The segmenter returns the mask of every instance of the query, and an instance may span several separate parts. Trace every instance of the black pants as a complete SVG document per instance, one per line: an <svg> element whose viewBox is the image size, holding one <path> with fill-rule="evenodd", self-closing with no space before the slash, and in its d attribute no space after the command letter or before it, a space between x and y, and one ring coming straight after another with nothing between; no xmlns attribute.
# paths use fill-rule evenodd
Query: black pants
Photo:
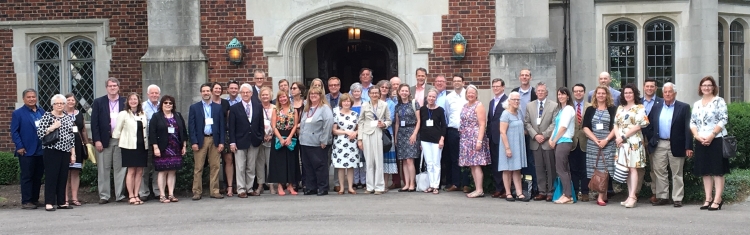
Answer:
<svg viewBox="0 0 750 235"><path fill-rule="evenodd" d="M590 190L589 190L588 186L590 179L587 178L586 161L586 153L582 151L579 144L571 152L569 156L569 166L572 182L573 180L573 188L575 192L580 192L584 195L588 194Z"/></svg>
<svg viewBox="0 0 750 235"><path fill-rule="evenodd" d="M301 146L302 154L302 163L304 170L303 182L307 190L317 190L319 192L328 191L328 178L329 174L327 151L326 149L319 146Z"/></svg>
<svg viewBox="0 0 750 235"><path fill-rule="evenodd" d="M19 161L21 173L20 183L21 187L22 204L31 203L35 203L39 202L40 189L42 184L42 178L44 174L44 164L42 155L35 156L19 156Z"/></svg>
<svg viewBox="0 0 750 235"><path fill-rule="evenodd" d="M442 170L441 174L445 176L445 185L454 185L458 187L469 185L469 170L461 172L461 168L459 165L460 143L460 134L457 128L447 128L445 137L443 150L441 158L441 163L446 163L442 166Z"/></svg>
<svg viewBox="0 0 750 235"><path fill-rule="evenodd" d="M45 204L58 205L62 205L66 204L65 199L65 193L70 160L70 152L51 149L45 149L43 158L44 160L45 182Z"/></svg>
<svg viewBox="0 0 750 235"><path fill-rule="evenodd" d="M495 144L494 142L490 141L490 147L491 159L490 172L492 172L494 186L496 192L503 192L505 191L503 183L502 171L498 171L499 165L498 167L499 161L499 152L498 154L499 148L499 144Z"/></svg>

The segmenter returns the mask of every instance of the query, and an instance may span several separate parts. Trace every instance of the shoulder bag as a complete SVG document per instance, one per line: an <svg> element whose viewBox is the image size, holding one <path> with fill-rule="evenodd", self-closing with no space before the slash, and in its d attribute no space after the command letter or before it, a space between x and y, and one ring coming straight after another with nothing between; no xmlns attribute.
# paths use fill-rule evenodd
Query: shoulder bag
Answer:
<svg viewBox="0 0 750 235"><path fill-rule="evenodd" d="M728 135L722 137L722 145L723 157L729 159L736 157L737 153L737 141L735 137L736 136L728 136Z"/></svg>
<svg viewBox="0 0 750 235"><path fill-rule="evenodd" d="M629 173L628 162L627 149L623 147L619 147L621 148L618 148L618 157L623 157L624 159L625 165L620 164L620 161L616 161L615 164L615 172L613 178L614 181L622 183L626 183Z"/></svg>
<svg viewBox="0 0 750 235"><path fill-rule="evenodd" d="M422 153L419 170L421 173L417 174L415 183L416 183L416 190L418 191L422 191L426 190L430 187L429 183L429 179L428 172L426 171L422 171L422 167L424 163L424 152L422 152Z"/></svg>

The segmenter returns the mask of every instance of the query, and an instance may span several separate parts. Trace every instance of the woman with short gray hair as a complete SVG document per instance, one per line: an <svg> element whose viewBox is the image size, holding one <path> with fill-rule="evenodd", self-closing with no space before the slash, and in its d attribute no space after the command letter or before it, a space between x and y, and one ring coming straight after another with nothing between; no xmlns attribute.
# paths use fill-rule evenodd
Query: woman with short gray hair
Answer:
<svg viewBox="0 0 750 235"><path fill-rule="evenodd" d="M45 202L47 211L56 211L53 205L57 205L57 209L73 209L65 200L65 194L69 165L76 162L76 154L74 145L73 120L70 116L65 115L63 111L67 102L65 95L57 94L52 97L51 101L52 111L45 113L40 120L39 126L37 130L37 135L42 141L44 152L43 158L45 173ZM45 140L50 139L50 141Z"/></svg>
<svg viewBox="0 0 750 235"><path fill-rule="evenodd" d="M361 111L362 101L361 96L362 98L362 87L360 83L356 82L350 86L350 93L352 97L352 104L351 110L357 113L356 117L358 118ZM360 161L358 165L359 166L355 166L354 173L354 186L358 189L365 187L366 181L366 176L365 178L366 173L365 168L366 163L364 161ZM364 158L363 153L360 149L358 154L361 160Z"/></svg>

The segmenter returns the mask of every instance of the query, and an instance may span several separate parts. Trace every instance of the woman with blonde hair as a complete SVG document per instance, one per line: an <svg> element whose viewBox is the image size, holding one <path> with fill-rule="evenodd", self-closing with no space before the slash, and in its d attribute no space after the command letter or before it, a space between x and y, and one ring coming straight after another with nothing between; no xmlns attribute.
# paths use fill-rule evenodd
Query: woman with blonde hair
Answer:
<svg viewBox="0 0 750 235"><path fill-rule="evenodd" d="M414 159L419 158L418 152L420 143L418 134L420 125L420 106L412 97L410 93L410 88L408 84L401 84L398 89L398 103L394 110L395 114L393 125L395 138L394 145L397 150L397 157L402 163L404 187L398 190L400 192L416 192L415 178L416 174L415 170Z"/></svg>
<svg viewBox="0 0 750 235"><path fill-rule="evenodd" d="M607 86L598 86L594 91L594 96L592 105L585 110L582 120L582 129L587 137L586 162L587 178L592 179L595 170L608 172L610 176L608 182L608 191L598 193L597 204L600 206L606 206L608 201L608 193L613 193L612 186L612 177L614 174L614 154L615 148L613 140L614 138L613 126L617 108L614 104L613 99ZM597 163L597 157L602 158L597 165Z"/></svg>
<svg viewBox="0 0 750 235"><path fill-rule="evenodd" d="M478 89L473 85L469 85L466 89L465 97L468 102L463 106L460 117L461 117L459 132L461 141L460 146L459 165L463 167L470 167L476 189L466 196L472 198L484 197L483 184L483 177L482 166L490 165L491 159L489 149L489 137L485 135L486 131L487 118L485 109L482 103L478 99Z"/></svg>
<svg viewBox="0 0 750 235"><path fill-rule="evenodd" d="M298 142L295 136L299 122L299 113L292 105L286 92L282 90L277 93L276 102L276 110L272 112L271 125L274 137L272 141L272 146L268 163L268 173L267 182L277 184L277 192L280 197L286 195L284 188L285 186L291 195L298 195L294 187L300 178L300 163Z"/></svg>
<svg viewBox="0 0 750 235"><path fill-rule="evenodd" d="M333 117L332 110L327 103L321 88L313 87L308 93L307 101L303 112L300 124L299 143L301 146L301 157L304 170L304 182L306 189L305 195L317 194L319 196L327 195L329 187L328 184L328 160L326 148L331 141L332 135Z"/></svg>

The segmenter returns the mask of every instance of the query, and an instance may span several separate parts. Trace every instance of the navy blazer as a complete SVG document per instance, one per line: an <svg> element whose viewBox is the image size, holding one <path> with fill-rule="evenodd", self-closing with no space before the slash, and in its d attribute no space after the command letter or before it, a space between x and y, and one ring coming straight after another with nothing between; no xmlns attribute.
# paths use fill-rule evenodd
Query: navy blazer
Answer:
<svg viewBox="0 0 750 235"><path fill-rule="evenodd" d="M110 124L109 100L107 95L103 96L95 99L92 104L91 123L92 140L95 142L99 140L104 148L109 147L109 141L112 137L112 128ZM119 108L118 112L125 110L126 101L126 97L119 96Z"/></svg>
<svg viewBox="0 0 750 235"><path fill-rule="evenodd" d="M260 94L260 89L256 89L256 86L254 85L252 85L252 89L253 93L252 94L251 99L253 102L257 102L259 103L261 102L259 98Z"/></svg>
<svg viewBox="0 0 750 235"><path fill-rule="evenodd" d="M24 106L14 111L13 110L11 122L11 133L15 148L14 154L18 155L17 151L23 147L26 151L25 156L41 156L43 152L40 141L36 133L37 129L35 121L40 120L45 112L42 108L37 105L36 112L25 105ZM40 153L35 151L40 150Z"/></svg>
<svg viewBox="0 0 750 235"><path fill-rule="evenodd" d="M670 143L672 155L675 157L685 157L686 155L685 150L693 150L693 136L689 126L691 115L690 105L679 101L675 101L670 134ZM649 132L652 136L647 136L649 143L648 149L650 153L654 153L658 144L659 139L659 117L664 106L664 101L658 104L654 104L650 113L648 116L651 124L649 126L651 130Z"/></svg>
<svg viewBox="0 0 750 235"><path fill-rule="evenodd" d="M502 113L505 109L502 107L502 103L508 99L508 95L503 94L499 102L500 102L495 109L494 112L491 112L495 106L495 102L494 98L490 101L489 106L487 112L488 116L487 118L488 124L486 129L487 135L494 144L499 144L501 139L500 134L499 127L500 121L500 117Z"/></svg>
<svg viewBox="0 0 750 235"><path fill-rule="evenodd" d="M238 149L248 149L250 146L257 147L262 144L265 133L264 127L263 110L262 105L258 102L251 100L252 112L252 123L248 122L248 117L242 102L236 104L230 107L229 118L229 137L230 143L234 143Z"/></svg>
<svg viewBox="0 0 750 235"><path fill-rule="evenodd" d="M650 138L651 137L653 133L650 132L653 131L652 125L654 124L652 123L650 123L647 127L642 129L642 134L648 138ZM657 105L659 105L663 104L664 101L663 98L659 97L655 95L654 98L654 103L651 110L647 112L649 114L655 109ZM644 106L645 109L645 103L642 103ZM644 98L640 98L641 100Z"/></svg>
<svg viewBox="0 0 750 235"><path fill-rule="evenodd" d="M197 144L199 148L202 148L204 139L205 116L203 106L203 101L200 101L190 106L189 111L188 131L191 144ZM225 123L224 114L222 111L222 106L212 101L210 105L211 109L211 118L213 118L212 130L213 140L216 147L220 144L224 144L225 138Z"/></svg>

